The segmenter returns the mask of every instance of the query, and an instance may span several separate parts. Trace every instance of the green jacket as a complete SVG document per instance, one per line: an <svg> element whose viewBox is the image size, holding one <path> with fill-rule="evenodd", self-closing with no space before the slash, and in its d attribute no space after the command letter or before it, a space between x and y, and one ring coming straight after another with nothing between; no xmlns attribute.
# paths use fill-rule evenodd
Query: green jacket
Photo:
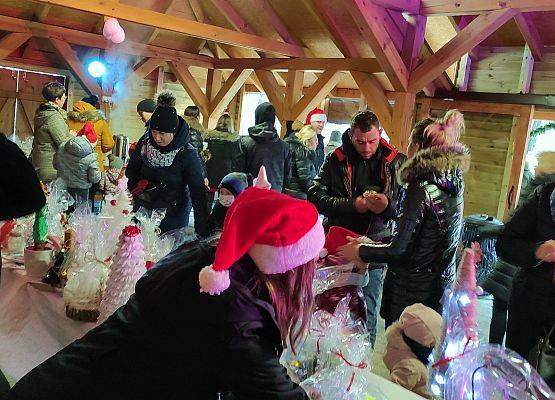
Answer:
<svg viewBox="0 0 555 400"><path fill-rule="evenodd" d="M57 173L53 165L54 156L62 143L70 139L72 136L66 123L66 115L64 110L59 108L54 104L49 102L40 105L35 114L34 121L34 137L33 146L31 154L31 160L34 167L40 180L46 183L56 179Z"/></svg>

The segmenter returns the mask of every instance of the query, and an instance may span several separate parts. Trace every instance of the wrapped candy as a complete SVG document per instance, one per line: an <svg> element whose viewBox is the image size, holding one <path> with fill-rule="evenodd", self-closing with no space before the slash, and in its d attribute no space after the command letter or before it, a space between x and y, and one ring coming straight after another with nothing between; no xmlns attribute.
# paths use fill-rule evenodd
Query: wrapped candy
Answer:
<svg viewBox="0 0 555 400"><path fill-rule="evenodd" d="M501 399L536 400L543 400L554 399L555 396L541 377L527 361L515 352L500 346L486 344L471 350L451 362L445 376L445 383L444 400L458 400L463 399L478 400Z"/></svg>

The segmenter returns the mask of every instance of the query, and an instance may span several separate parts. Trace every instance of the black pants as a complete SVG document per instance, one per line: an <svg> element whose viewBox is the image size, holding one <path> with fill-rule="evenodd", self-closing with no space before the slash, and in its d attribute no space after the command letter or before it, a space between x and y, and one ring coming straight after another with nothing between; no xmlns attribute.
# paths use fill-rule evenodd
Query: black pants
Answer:
<svg viewBox="0 0 555 400"><path fill-rule="evenodd" d="M504 337L506 332L507 326L507 319L508 303L494 296L493 300L493 304L492 315L490 325L489 339L489 343L502 345Z"/></svg>

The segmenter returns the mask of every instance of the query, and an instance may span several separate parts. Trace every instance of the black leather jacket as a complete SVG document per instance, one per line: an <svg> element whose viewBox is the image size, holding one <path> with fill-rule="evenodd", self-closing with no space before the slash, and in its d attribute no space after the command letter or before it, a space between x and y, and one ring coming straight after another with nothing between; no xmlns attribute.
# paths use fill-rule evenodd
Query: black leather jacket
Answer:
<svg viewBox="0 0 555 400"><path fill-rule="evenodd" d="M371 160L363 161L354 148L346 130L342 138L343 145L328 155L320 171L308 193L308 198L326 218L324 222L325 227L336 226L341 226L363 235L367 235L376 240L390 236L394 219L399 211L397 206L400 195L401 186L395 178L399 169L406 157L384 140L381 140L376 154ZM363 214L357 212L355 206L355 199L369 189L374 189L385 194L389 200L389 207L381 214L377 215L370 212ZM377 163L374 176L366 175L358 173L359 168L373 169L367 165L373 162Z"/></svg>
<svg viewBox="0 0 555 400"><path fill-rule="evenodd" d="M284 141L289 145L291 152L291 176L285 187L284 193L300 199L306 199L308 190L312 184L312 182L317 173L315 164L316 160L316 152L301 143L295 135L292 135Z"/></svg>
<svg viewBox="0 0 555 400"><path fill-rule="evenodd" d="M387 262L389 267L384 285L382 305L382 315L388 324L399 318L405 306L420 302L439 311L441 297L445 286L452 281L454 275L456 250L460 239L463 213L463 199L464 189L463 174L468 168L470 158L467 150L462 144L446 148L436 147L420 151L402 166L399 175L400 181L406 185L406 189L395 233L390 244L385 245L375 244L363 245L360 250L360 257L367 262Z"/></svg>

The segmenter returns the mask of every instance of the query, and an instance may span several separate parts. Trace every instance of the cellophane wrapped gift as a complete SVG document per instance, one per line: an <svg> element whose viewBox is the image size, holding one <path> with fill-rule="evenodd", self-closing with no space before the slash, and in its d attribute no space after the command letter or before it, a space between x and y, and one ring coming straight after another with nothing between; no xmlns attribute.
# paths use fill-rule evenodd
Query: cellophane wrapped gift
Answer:
<svg viewBox="0 0 555 400"><path fill-rule="evenodd" d="M61 239L64 237L65 227L65 213L67 210L74 202L72 197L67 190L64 181L59 178L47 185L48 192L47 201L47 213L46 215L48 227L48 232L49 236Z"/></svg>
<svg viewBox="0 0 555 400"><path fill-rule="evenodd" d="M550 400L555 398L554 394L534 368L523 358L512 350L496 345L484 344L465 353L461 356L451 361L445 377L445 383L444 400L503 400L507 399L530 400Z"/></svg>

